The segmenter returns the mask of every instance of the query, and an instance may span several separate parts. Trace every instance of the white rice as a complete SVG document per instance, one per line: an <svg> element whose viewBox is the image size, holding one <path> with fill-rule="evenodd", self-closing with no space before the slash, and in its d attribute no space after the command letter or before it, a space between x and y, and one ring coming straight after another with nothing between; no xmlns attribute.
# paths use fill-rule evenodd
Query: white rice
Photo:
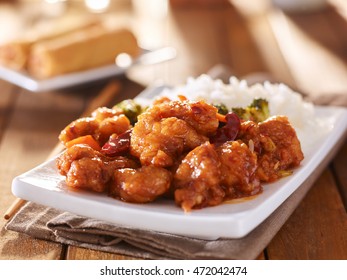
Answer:
<svg viewBox="0 0 347 280"><path fill-rule="evenodd" d="M188 78L187 83L181 86L178 86L172 89L166 89L159 96L166 96L173 100L177 99L177 95L184 95L190 100L203 100L212 104L224 104L230 109L234 107L247 107L256 98L265 98L269 103L270 116L281 115L287 116L290 122L295 129L303 147L309 144L315 138L319 138L324 130L325 125L316 118L313 104L304 101L302 95L292 90L287 86L283 84L273 84L269 82L262 84L256 84L249 87L245 80L240 80L235 77L231 77L228 85L219 80L214 80L209 76L204 74L196 78Z"/></svg>

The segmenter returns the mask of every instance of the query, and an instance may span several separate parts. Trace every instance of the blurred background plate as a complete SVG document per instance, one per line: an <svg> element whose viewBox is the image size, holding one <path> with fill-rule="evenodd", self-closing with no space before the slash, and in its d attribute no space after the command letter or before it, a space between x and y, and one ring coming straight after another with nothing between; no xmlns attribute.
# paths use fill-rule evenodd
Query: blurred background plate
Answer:
<svg viewBox="0 0 347 280"><path fill-rule="evenodd" d="M142 54L137 59L133 60L125 54L119 55L121 59L115 59L116 63L92 69L61 75L47 79L41 80L33 78L24 71L17 71L1 66L0 67L0 78L13 84L33 92L38 92L55 90L83 84L114 76L122 75L131 67L138 64L148 65L163 62L175 58L176 54L176 50L171 47L166 47L154 50L148 50L142 49Z"/></svg>

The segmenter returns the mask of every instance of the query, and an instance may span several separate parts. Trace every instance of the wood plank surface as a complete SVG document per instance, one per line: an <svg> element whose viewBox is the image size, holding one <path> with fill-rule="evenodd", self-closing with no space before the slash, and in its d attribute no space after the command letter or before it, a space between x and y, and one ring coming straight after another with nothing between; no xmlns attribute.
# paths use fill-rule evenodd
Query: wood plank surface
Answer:
<svg viewBox="0 0 347 280"><path fill-rule="evenodd" d="M345 144L337 155L332 163L332 167L333 173L335 177L337 186L338 186L342 200L344 204L346 210L347 212L347 141Z"/></svg>
<svg viewBox="0 0 347 280"><path fill-rule="evenodd" d="M306 197L267 248L267 252L269 259L289 259L298 260L319 259L323 260L336 259L347 259L347 234L347 214L340 197L331 172L325 171L312 188Z"/></svg>
<svg viewBox="0 0 347 280"><path fill-rule="evenodd" d="M70 96L68 99L62 95L46 93L46 99L42 99L41 96L17 89L16 93L9 91L8 94L12 94L10 100L15 99L14 105L9 105L8 110L12 107L11 113L7 114L10 118L6 120L6 130L1 137L0 156L0 160L4 163L0 169L1 185L1 193L2 201L6 202L1 204L1 210L4 212L10 205L14 197L11 193L11 182L14 177L34 167L44 161L51 150L57 142L58 127L64 127L67 121L75 117L75 109L79 102L75 102ZM14 259L18 258L27 259L43 259L48 258L59 259L62 251L62 245L29 238L24 235L9 231L1 230L0 258L9 259ZM1 220L1 226L4 227L5 221ZM7 94L4 90L1 94Z"/></svg>
<svg viewBox="0 0 347 280"><path fill-rule="evenodd" d="M0 82L1 92L0 126L1 132L0 161L2 162L0 172L0 198L1 196L0 211L3 213L10 205L14 198L10 189L12 179L21 172L16 167L22 162L22 171L32 164L30 158L24 158L19 154L13 154L13 150L19 153L26 144L22 142L17 142L19 135L16 135L12 142L11 134L7 131L20 124L13 122L13 117L20 112L14 107L18 104L21 94L17 94L18 88L4 82ZM0 235L0 259L46 259L47 257L51 259L59 259L62 251L62 245L47 242L39 240L34 240L23 234L5 230L4 227L6 221L1 218L0 223L1 228ZM30 120L27 121L30 126Z"/></svg>
<svg viewBox="0 0 347 280"><path fill-rule="evenodd" d="M251 40L258 51L257 52L263 64L263 66L257 71L260 79L269 74L273 77L273 82L281 82L293 88L297 88L297 82L291 72L292 70L289 66L281 50L276 37L273 32L272 27L269 21L269 7L265 4L261 4L262 1L257 2L257 5L248 5L247 2L241 1L234 1L238 12L243 19L246 26L251 37ZM254 75L254 71L249 71L247 76L251 74Z"/></svg>
<svg viewBox="0 0 347 280"><path fill-rule="evenodd" d="M74 246L69 246L67 251L66 254L65 259L70 260L141 260L141 259L119 254L110 253L97 251L89 249L86 249Z"/></svg>
<svg viewBox="0 0 347 280"><path fill-rule="evenodd" d="M301 26L297 25L291 17L279 11L268 14L268 19L284 58L296 83L297 87L312 95L339 93L343 93L347 92L347 82L345 78L347 74L347 64L331 49L327 48L321 41L317 41L309 27L305 29ZM321 17L316 16L324 25L325 14L321 14ZM329 44L337 43L337 40L330 40ZM320 36L319 40L328 41ZM338 46L332 49L339 48ZM309 25L307 22L305 26ZM341 33L339 36L343 36Z"/></svg>

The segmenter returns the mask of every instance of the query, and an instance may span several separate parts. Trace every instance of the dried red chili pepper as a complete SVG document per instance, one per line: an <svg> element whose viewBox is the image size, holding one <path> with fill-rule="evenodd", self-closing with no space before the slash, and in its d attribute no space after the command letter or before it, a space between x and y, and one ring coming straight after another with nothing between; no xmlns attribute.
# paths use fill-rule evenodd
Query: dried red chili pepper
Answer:
<svg viewBox="0 0 347 280"><path fill-rule="evenodd" d="M240 118L234 113L231 112L225 115L226 123L226 124L217 130L215 135L210 139L211 143L216 144L221 144L226 142L227 141L231 141L235 140L239 131L240 127Z"/></svg>
<svg viewBox="0 0 347 280"><path fill-rule="evenodd" d="M115 135L111 135L110 139L103 146L101 150L102 153L108 156L114 156L121 155L125 153L129 150L130 146L131 130L127 130L127 131L119 135L113 134Z"/></svg>

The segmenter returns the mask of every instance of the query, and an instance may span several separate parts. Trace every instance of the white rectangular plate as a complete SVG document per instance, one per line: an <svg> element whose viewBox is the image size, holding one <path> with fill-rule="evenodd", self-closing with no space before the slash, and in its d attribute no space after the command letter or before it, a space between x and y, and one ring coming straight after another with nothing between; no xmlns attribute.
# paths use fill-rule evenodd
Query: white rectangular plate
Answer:
<svg viewBox="0 0 347 280"><path fill-rule="evenodd" d="M246 235L260 224L298 188L312 174L334 147L344 137L347 130L347 109L334 107L315 107L316 117L329 120L330 130L317 139L312 139L312 143L304 148L305 158L300 167L296 169L292 175L270 184L265 184L263 193L252 198L193 211L187 214L171 200L163 199L147 204L130 204L111 198L106 195L83 191L74 191L66 187L64 177L59 175L55 165L55 159L51 160L13 179L12 192L18 197L44 205L85 216L102 220L122 226L152 230L167 233L188 236L192 236L204 239L215 239L220 237L229 238L240 238ZM141 96L150 96L158 92L158 88L145 92Z"/></svg>
<svg viewBox="0 0 347 280"><path fill-rule="evenodd" d="M118 76L123 74L132 66L139 63L149 64L162 62L174 58L176 54L174 49L169 47L151 51L149 50L142 49L142 53L138 58L134 60L131 66L123 67L118 67L117 65L113 64L87 70L65 74L50 78L41 80L33 78L26 71L17 71L1 66L0 67L0 78L13 84L33 92L37 92L50 91L79 85L114 76Z"/></svg>
<svg viewBox="0 0 347 280"><path fill-rule="evenodd" d="M36 79L32 77L24 71L18 71L14 70L1 66L0 67L0 78L13 84L33 92L39 92L50 91L79 85L95 81L113 76L117 76L122 74L128 69L118 67L114 64L88 70L70 73L42 80Z"/></svg>

